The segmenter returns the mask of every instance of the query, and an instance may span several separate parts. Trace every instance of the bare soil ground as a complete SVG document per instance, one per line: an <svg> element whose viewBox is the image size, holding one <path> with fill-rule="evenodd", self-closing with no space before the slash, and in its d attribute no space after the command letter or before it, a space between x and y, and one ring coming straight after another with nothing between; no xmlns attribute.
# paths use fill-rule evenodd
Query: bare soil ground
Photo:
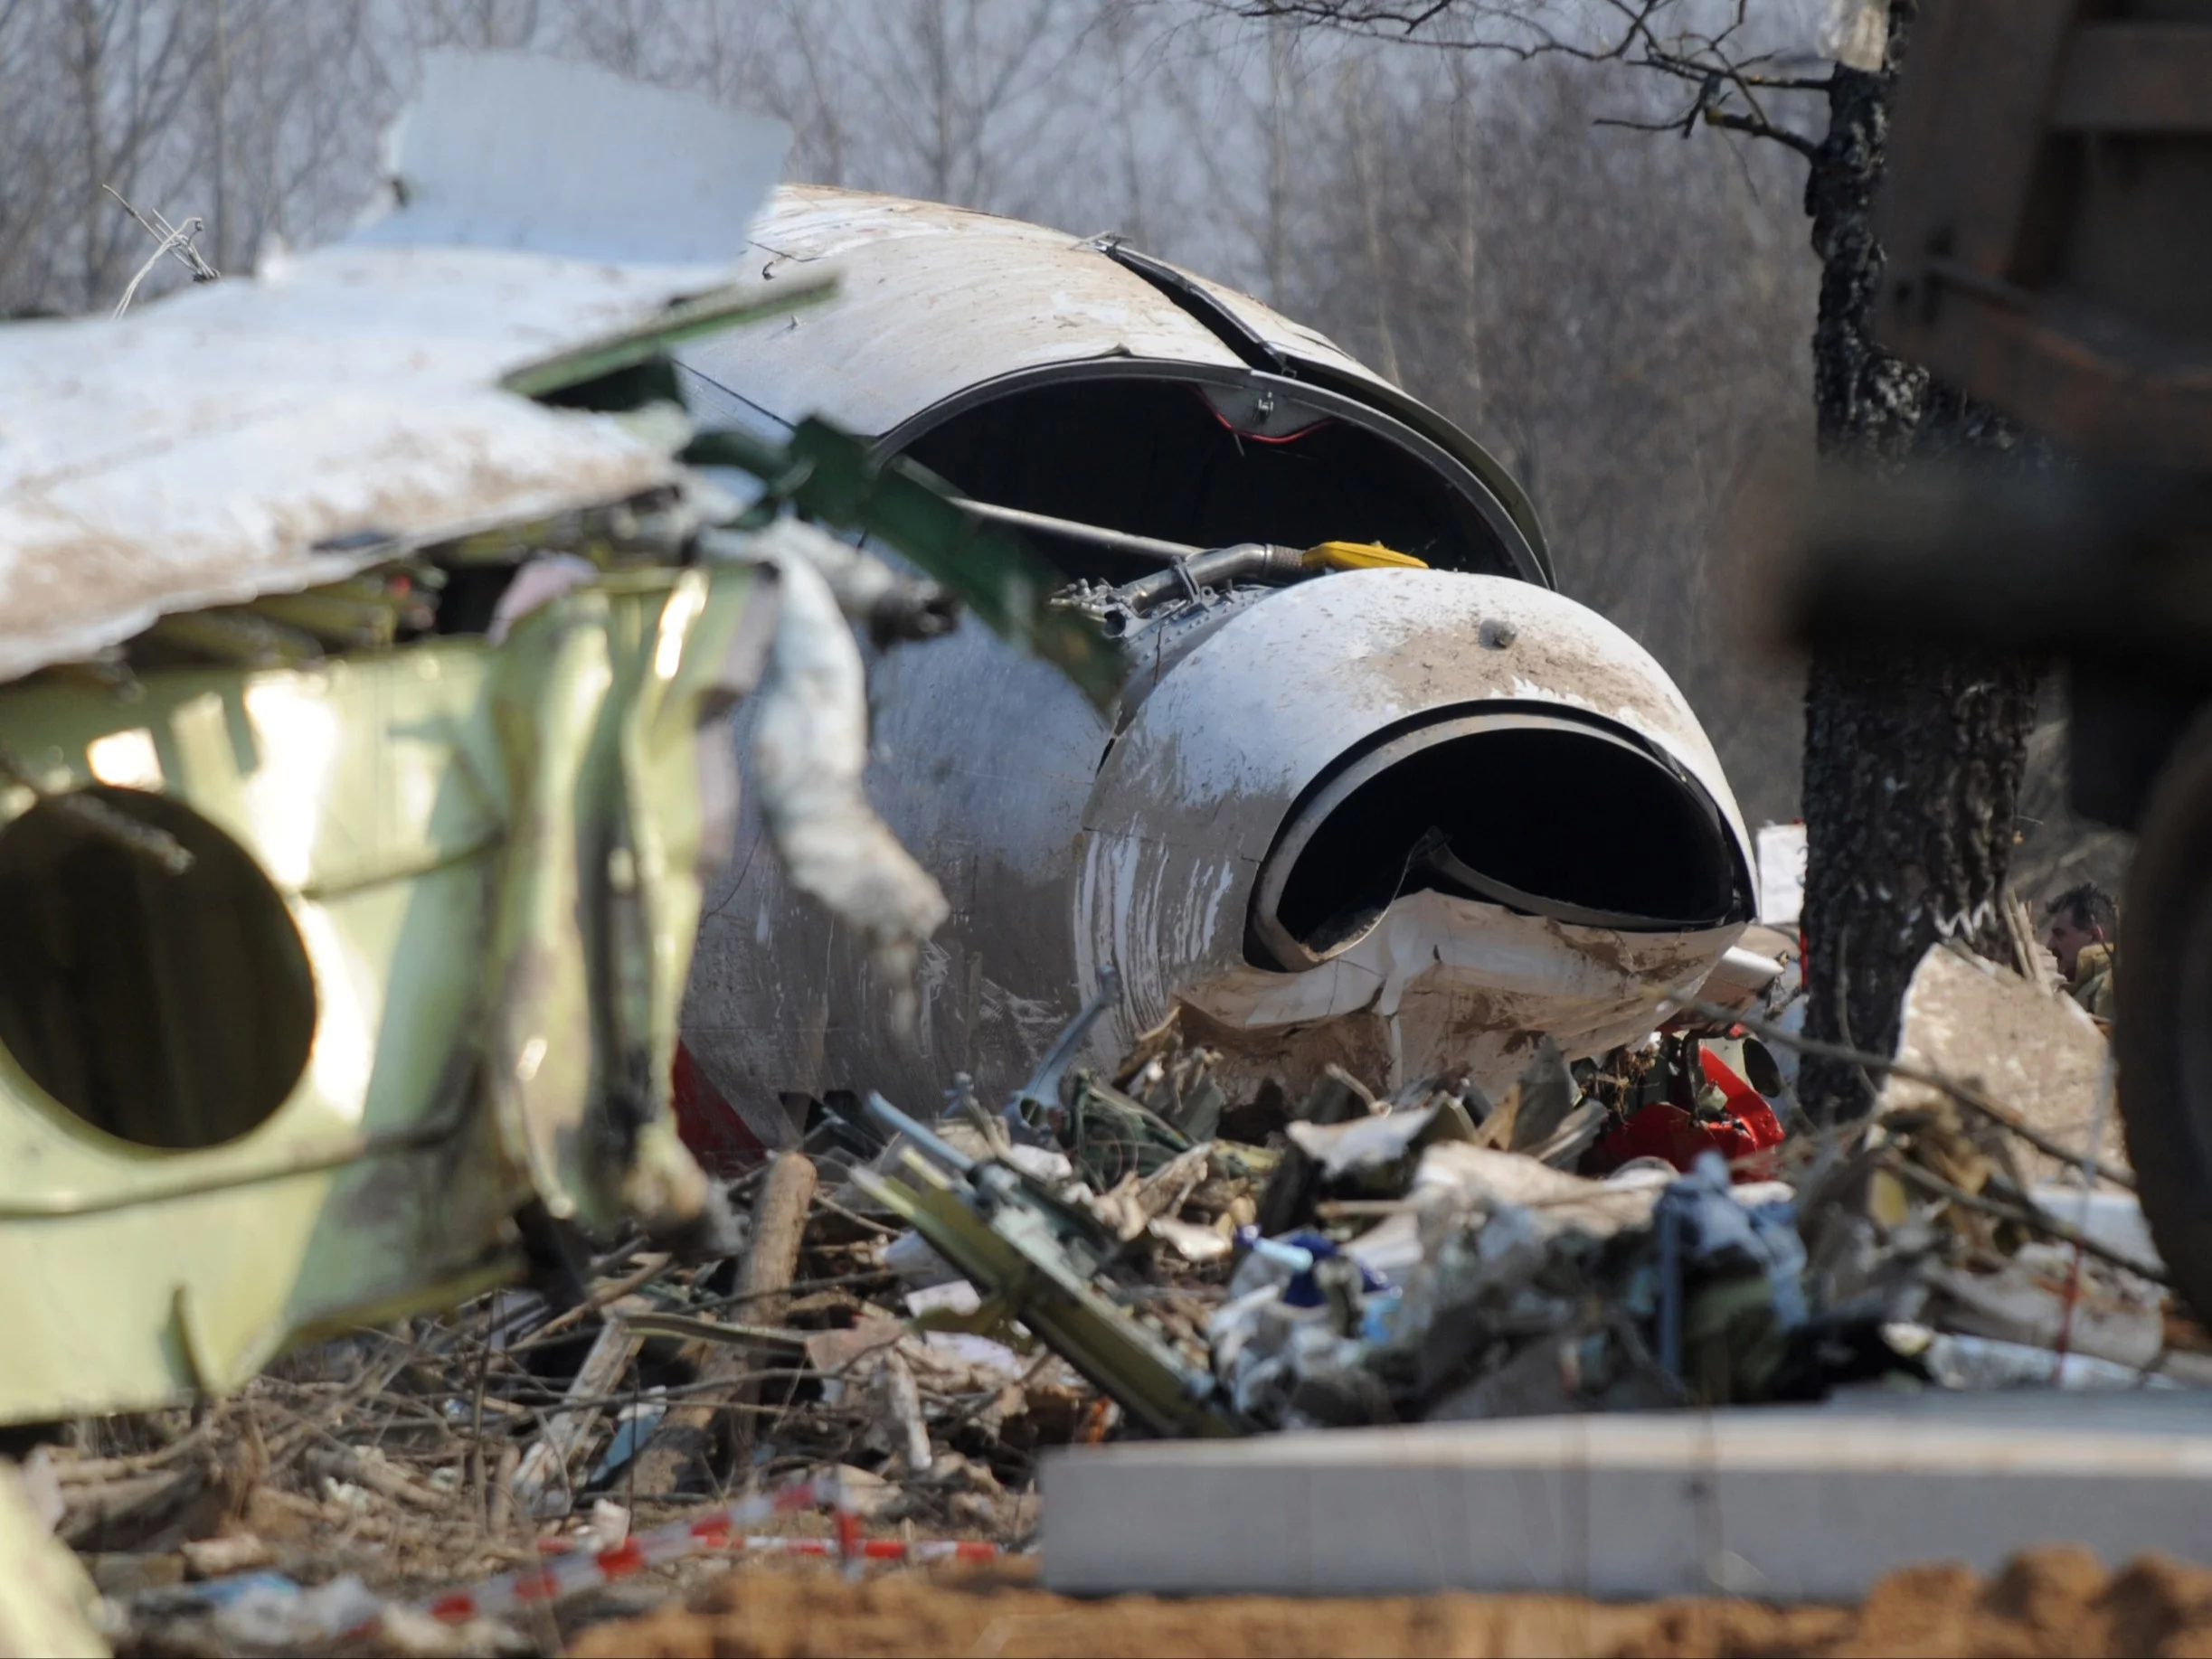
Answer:
<svg viewBox="0 0 2212 1659"><path fill-rule="evenodd" d="M816 1655L969 1654L1035 1659L1046 1655L1224 1656L1412 1654L1504 1659L1508 1655L2212 1655L2212 1571L2151 1557L2113 1573L2080 1549L2057 1547L2026 1553L1989 1580L1953 1564L1915 1568L1886 1578L1858 1608L1771 1606L1713 1598L1619 1606L1568 1597L1449 1595L1355 1599L1245 1597L1167 1599L1139 1595L1083 1602L1043 1591L1020 1567L967 1573L895 1571L849 1583L827 1568L751 1566L730 1572L692 1596L641 1617L601 1624L578 1634L569 1651L583 1659L643 1654L650 1659L795 1659Z"/></svg>

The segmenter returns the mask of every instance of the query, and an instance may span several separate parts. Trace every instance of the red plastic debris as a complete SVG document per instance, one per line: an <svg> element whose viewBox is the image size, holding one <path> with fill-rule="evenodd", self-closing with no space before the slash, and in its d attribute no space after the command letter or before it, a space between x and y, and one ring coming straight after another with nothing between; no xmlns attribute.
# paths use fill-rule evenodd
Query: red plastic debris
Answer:
<svg viewBox="0 0 2212 1659"><path fill-rule="evenodd" d="M1765 1161L1757 1155L1782 1143L1785 1131L1764 1098L1744 1079L1708 1050L1699 1050L1707 1080L1723 1093L1727 1113L1717 1122L1700 1122L1683 1108L1666 1101L1652 1102L1600 1138L1583 1161L1582 1173L1600 1176L1638 1157L1656 1157L1687 1173L1704 1151L1716 1151L1730 1164L1735 1181L1766 1179Z"/></svg>
<svg viewBox="0 0 2212 1659"><path fill-rule="evenodd" d="M728 1177L758 1165L767 1159L767 1149L699 1068L685 1046L678 1042L672 1067L672 1100L679 1137L709 1173Z"/></svg>

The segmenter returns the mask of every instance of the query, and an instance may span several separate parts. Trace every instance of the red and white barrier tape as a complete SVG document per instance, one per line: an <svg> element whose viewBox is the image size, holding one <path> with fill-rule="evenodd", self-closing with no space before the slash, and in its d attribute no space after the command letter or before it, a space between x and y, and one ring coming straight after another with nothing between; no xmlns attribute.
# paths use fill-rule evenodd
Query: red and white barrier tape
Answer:
<svg viewBox="0 0 2212 1659"><path fill-rule="evenodd" d="M776 1494L748 1498L698 1516L645 1531L606 1551L554 1555L541 1566L512 1571L468 1589L449 1592L415 1603L415 1610L447 1622L505 1617L627 1578L652 1566L708 1553L755 1552L829 1557L855 1564L866 1560L989 1560L1001 1555L1000 1546L981 1542L863 1539L856 1516L841 1505L841 1494L835 1480L800 1482ZM780 1514L825 1508L832 1509L837 1535L830 1540L743 1534L739 1529Z"/></svg>
<svg viewBox="0 0 2212 1659"><path fill-rule="evenodd" d="M988 1542L944 1540L856 1539L849 1546L839 1540L752 1535L731 1542L733 1551L793 1554L865 1560L903 1560L918 1564L946 1560L997 1560L1003 1553L1001 1546Z"/></svg>

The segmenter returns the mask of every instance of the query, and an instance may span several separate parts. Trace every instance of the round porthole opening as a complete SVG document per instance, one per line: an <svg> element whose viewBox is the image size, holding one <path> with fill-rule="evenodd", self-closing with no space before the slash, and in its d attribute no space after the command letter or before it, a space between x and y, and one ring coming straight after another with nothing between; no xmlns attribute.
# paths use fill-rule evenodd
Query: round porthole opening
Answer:
<svg viewBox="0 0 2212 1659"><path fill-rule="evenodd" d="M99 1130L144 1146L177 1150L213 1146L246 1134L268 1119L290 1094L307 1063L317 1018L312 975L304 947L283 900L249 853L190 806L150 792L100 787L43 800L0 830L0 1047L56 1103Z"/></svg>

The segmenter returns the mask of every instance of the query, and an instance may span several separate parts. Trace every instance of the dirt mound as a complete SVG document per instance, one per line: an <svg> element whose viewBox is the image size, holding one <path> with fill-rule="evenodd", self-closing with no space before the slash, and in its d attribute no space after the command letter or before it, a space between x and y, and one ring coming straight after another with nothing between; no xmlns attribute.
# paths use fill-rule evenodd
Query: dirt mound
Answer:
<svg viewBox="0 0 2212 1659"><path fill-rule="evenodd" d="M2025 1553L1988 1581L1955 1564L1914 1568L1885 1578L1858 1608L1778 1607L1718 1598L1618 1606L1564 1597L1448 1595L1359 1599L1238 1597L1174 1599L1133 1596L1086 1602L1040 1591L1020 1569L960 1574L892 1573L849 1584L827 1569L751 1568L733 1571L692 1603L583 1632L570 1650L581 1659L638 1654L656 1659L803 1659L817 1655L971 1654L1118 1656L1449 1654L1471 1659L1535 1653L1668 1659L1679 1655L2212 1655L2212 1571L2151 1557L2111 1574L2086 1551L2058 1547Z"/></svg>

